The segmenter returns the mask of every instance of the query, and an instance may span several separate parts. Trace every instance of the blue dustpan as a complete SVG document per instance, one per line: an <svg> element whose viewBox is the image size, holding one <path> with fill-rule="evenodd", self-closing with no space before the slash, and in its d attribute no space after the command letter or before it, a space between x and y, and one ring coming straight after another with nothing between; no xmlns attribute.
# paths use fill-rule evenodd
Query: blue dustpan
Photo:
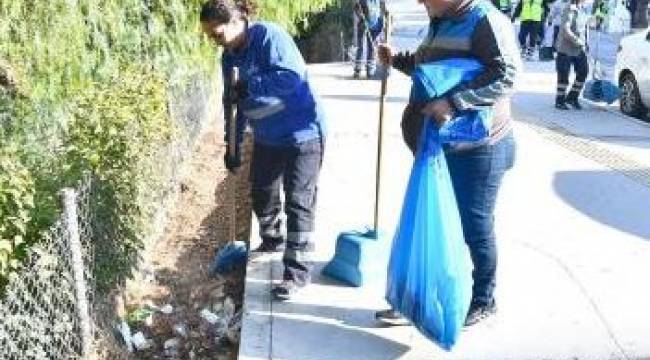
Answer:
<svg viewBox="0 0 650 360"><path fill-rule="evenodd" d="M379 201L381 165L383 138L383 124L385 101L387 90L387 84L389 73L387 67L377 75L381 78L379 122L377 150L376 182L375 195L374 230L362 232L342 232L337 238L335 254L330 262L324 267L322 274L333 278L353 286L361 286L375 279L386 280L387 256L390 249L390 241L381 238L379 230ZM388 42L388 34L390 34L390 20L384 27L384 37Z"/></svg>
<svg viewBox="0 0 650 360"><path fill-rule="evenodd" d="M586 82L585 87L583 94L583 97L591 101L598 102L604 102L608 104L612 104L619 98L620 92L619 88L612 82L605 80L593 79Z"/></svg>
<svg viewBox="0 0 650 360"><path fill-rule="evenodd" d="M359 287L371 282L379 280L385 280L386 273L388 246L389 242L385 239L381 239L373 229L366 232L358 232L354 231L341 233L337 238L335 254L331 261L324 267L322 274L343 282L350 285Z"/></svg>

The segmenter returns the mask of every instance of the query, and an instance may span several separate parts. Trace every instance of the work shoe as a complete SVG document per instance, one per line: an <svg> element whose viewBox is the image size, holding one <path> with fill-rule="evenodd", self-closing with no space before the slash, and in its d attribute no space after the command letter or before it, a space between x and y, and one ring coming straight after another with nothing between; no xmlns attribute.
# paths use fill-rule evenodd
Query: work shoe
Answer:
<svg viewBox="0 0 650 360"><path fill-rule="evenodd" d="M563 110L570 110L568 106L566 104L565 97L562 95L560 95L556 97L555 106L556 109Z"/></svg>
<svg viewBox="0 0 650 360"><path fill-rule="evenodd" d="M375 318L377 321L389 326L405 326L411 324L406 318L402 316L396 311L392 309L386 309L388 310L383 310L375 312Z"/></svg>
<svg viewBox="0 0 650 360"><path fill-rule="evenodd" d="M570 109L566 104L565 102L560 102L556 101L555 106L556 109L563 110L570 110Z"/></svg>
<svg viewBox="0 0 650 360"><path fill-rule="evenodd" d="M291 280L283 280L281 283L273 287L271 291L272 296L277 300L283 301L288 300L299 291L301 287L295 281Z"/></svg>
<svg viewBox="0 0 650 360"><path fill-rule="evenodd" d="M253 250L253 252L262 253L282 252L285 248L283 239L265 239L257 248Z"/></svg>
<svg viewBox="0 0 650 360"><path fill-rule="evenodd" d="M497 310L495 301L493 300L488 304L483 304L476 302L472 302L468 311L464 325L465 326L472 326L490 316L496 313Z"/></svg>
<svg viewBox="0 0 650 360"><path fill-rule="evenodd" d="M578 110L582 110L582 107L579 102L577 98L573 98L571 99L567 99L566 103L572 106L574 109Z"/></svg>

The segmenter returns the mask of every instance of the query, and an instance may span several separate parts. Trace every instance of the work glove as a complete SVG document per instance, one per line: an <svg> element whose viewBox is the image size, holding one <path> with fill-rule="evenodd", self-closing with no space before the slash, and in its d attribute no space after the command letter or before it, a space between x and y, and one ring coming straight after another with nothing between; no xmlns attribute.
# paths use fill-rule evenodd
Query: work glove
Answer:
<svg viewBox="0 0 650 360"><path fill-rule="evenodd" d="M412 72L415 68L414 59L414 55L407 51L405 52L400 52L394 56L393 55L392 61L393 67L408 74Z"/></svg>
<svg viewBox="0 0 650 360"><path fill-rule="evenodd" d="M235 173L239 167L241 167L242 163L241 162L241 158L238 156L230 156L230 155L227 150L223 157L224 164L227 170L232 173Z"/></svg>

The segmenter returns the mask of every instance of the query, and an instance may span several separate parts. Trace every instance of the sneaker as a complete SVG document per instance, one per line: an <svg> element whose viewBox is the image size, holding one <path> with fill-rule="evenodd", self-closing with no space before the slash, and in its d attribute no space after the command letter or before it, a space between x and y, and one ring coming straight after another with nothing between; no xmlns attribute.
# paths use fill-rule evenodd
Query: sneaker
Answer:
<svg viewBox="0 0 650 360"><path fill-rule="evenodd" d="M577 99L567 99L566 103L570 105L575 109L578 110L582 110L582 107Z"/></svg>
<svg viewBox="0 0 650 360"><path fill-rule="evenodd" d="M267 253L280 252L284 251L285 246L284 245L284 241L272 241L266 240L268 241L262 241L262 242L257 248L253 250L253 252L260 253Z"/></svg>
<svg viewBox="0 0 650 360"><path fill-rule="evenodd" d="M496 313L497 310L495 301L493 300L488 304L483 304L476 302L472 302L465 320L464 326L470 326L474 325L488 317Z"/></svg>
<svg viewBox="0 0 650 360"><path fill-rule="evenodd" d="M555 104L555 108L561 110L570 110L570 109L566 104L565 102L556 102Z"/></svg>
<svg viewBox="0 0 650 360"><path fill-rule="evenodd" d="M294 295L296 294L301 287L293 280L283 280L281 283L273 287L271 291L272 296L277 300L283 301L288 300Z"/></svg>
<svg viewBox="0 0 650 360"><path fill-rule="evenodd" d="M383 310L375 312L375 318L377 321L389 326L405 326L410 324L410 322L396 311L392 309L386 309L388 310Z"/></svg>

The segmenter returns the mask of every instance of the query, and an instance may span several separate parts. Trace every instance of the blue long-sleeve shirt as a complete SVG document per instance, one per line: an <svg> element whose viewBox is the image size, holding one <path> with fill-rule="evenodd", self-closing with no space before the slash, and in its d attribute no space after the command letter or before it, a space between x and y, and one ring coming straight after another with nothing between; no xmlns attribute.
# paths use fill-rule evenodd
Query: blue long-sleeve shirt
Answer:
<svg viewBox="0 0 650 360"><path fill-rule="evenodd" d="M276 24L264 22L256 22L250 24L247 30L247 41L244 47L237 51L225 51L222 57L223 84L229 84L231 71L234 66L239 67L240 79L247 85L248 97L240 100L238 106L239 129L243 129L243 124L247 121L253 129L255 141L266 145L281 146L296 144L325 136L325 117L319 100L312 90L308 80L306 65L297 47L290 35ZM228 111L229 103L224 101L224 110Z"/></svg>

